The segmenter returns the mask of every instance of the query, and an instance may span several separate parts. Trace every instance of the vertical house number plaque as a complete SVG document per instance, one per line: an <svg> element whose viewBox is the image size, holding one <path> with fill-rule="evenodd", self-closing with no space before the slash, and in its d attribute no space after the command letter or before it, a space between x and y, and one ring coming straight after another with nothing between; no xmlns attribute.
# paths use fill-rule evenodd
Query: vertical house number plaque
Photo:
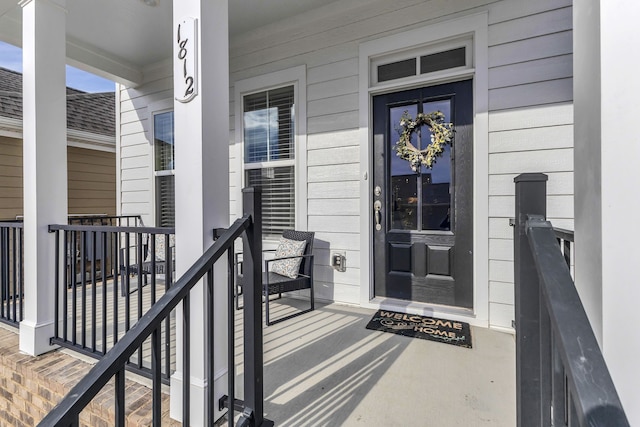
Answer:
<svg viewBox="0 0 640 427"><path fill-rule="evenodd" d="M177 25L175 37L176 47L174 50L174 71L175 99L183 103L190 102L197 94L198 83L197 76L197 20L194 18L183 18Z"/></svg>

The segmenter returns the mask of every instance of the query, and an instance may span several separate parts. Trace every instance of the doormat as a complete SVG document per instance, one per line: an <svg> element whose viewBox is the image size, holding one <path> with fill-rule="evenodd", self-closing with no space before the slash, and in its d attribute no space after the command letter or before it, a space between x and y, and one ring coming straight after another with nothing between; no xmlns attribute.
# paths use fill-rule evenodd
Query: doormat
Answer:
<svg viewBox="0 0 640 427"><path fill-rule="evenodd" d="M399 334L404 336L436 341L468 348L472 348L470 327L468 323L447 320L410 314L401 313L383 310L378 310L369 322L366 327L368 329Z"/></svg>

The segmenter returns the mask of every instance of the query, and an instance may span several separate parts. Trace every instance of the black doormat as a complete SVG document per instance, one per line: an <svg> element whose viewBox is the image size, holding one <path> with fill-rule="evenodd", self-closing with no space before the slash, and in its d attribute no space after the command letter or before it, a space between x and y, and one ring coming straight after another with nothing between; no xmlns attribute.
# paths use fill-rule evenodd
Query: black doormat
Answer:
<svg viewBox="0 0 640 427"><path fill-rule="evenodd" d="M468 348L472 348L470 328L468 323L402 313L384 310L378 310L369 322L366 327L368 329L398 334L409 337L413 337L446 343Z"/></svg>

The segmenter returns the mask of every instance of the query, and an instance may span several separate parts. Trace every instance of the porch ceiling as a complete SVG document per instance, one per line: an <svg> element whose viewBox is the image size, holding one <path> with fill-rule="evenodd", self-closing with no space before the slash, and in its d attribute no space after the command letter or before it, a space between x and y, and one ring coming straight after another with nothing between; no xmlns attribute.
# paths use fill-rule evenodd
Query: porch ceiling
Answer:
<svg viewBox="0 0 640 427"><path fill-rule="evenodd" d="M67 18L67 55L69 64L125 84L134 85L142 81L145 67L170 57L172 34L172 0L66 0ZM329 4L328 0L271 0L267 2L260 0L229 0L229 31L231 37L251 30ZM20 47L22 43L22 11L18 0L0 0L0 40Z"/></svg>

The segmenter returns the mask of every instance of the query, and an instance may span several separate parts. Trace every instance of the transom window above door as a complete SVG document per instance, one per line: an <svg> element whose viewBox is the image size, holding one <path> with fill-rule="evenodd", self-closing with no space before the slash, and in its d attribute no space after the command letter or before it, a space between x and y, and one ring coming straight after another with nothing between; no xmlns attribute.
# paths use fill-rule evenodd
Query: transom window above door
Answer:
<svg viewBox="0 0 640 427"><path fill-rule="evenodd" d="M407 80L426 75L437 75L444 72L450 72L454 70L467 70L473 67L471 40L465 39L432 45L386 55L373 59L371 63L371 81L373 86L400 80Z"/></svg>

